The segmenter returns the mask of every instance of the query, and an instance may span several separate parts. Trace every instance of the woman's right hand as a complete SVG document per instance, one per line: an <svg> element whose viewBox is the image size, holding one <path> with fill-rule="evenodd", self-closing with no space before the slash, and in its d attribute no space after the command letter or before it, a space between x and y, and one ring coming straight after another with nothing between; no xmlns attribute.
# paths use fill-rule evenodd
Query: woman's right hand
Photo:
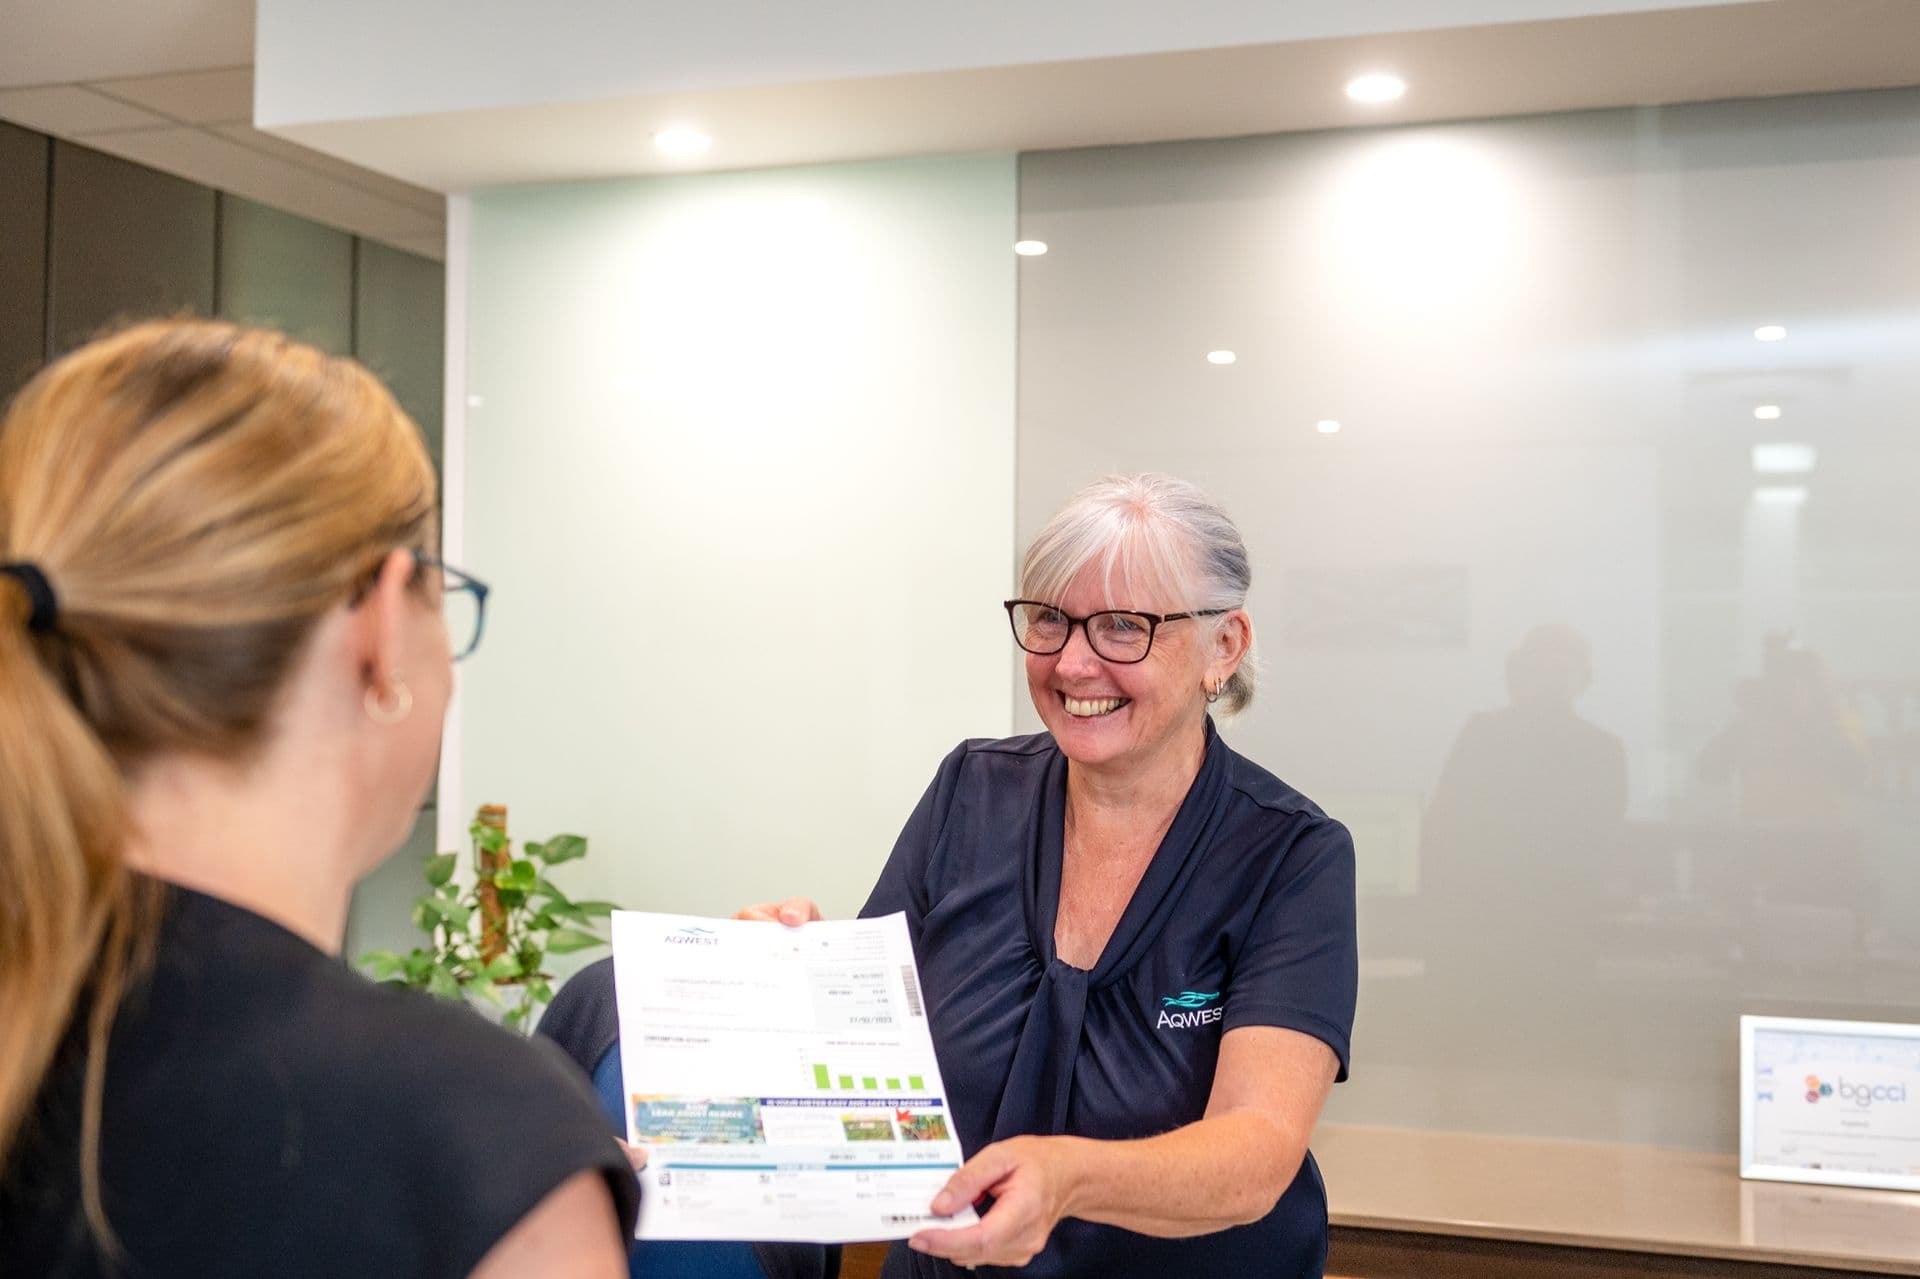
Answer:
<svg viewBox="0 0 1920 1279"><path fill-rule="evenodd" d="M743 920L777 922L790 927L797 927L807 922L819 921L824 918L815 902L806 897L793 897L783 901L751 905L735 913L734 919Z"/></svg>

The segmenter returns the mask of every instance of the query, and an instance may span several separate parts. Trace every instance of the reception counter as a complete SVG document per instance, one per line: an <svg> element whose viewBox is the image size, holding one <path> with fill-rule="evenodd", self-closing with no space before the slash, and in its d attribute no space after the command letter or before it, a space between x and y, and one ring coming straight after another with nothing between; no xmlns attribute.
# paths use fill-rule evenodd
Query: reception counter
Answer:
<svg viewBox="0 0 1920 1279"><path fill-rule="evenodd" d="M1427 1256L1427 1263L1405 1273L1446 1273L1441 1257L1476 1258L1459 1273L1493 1274L1499 1256L1512 1256L1533 1274L1548 1254L1583 1262L1566 1273L1667 1273L1649 1258L1713 1259L1726 1265L1677 1264L1672 1273L1753 1275L1835 1270L1920 1277L1920 1194L1742 1181L1733 1156L1638 1146L1323 1124L1313 1144L1328 1186L1335 1243L1330 1275L1399 1274L1386 1252ZM1610 1268L1608 1254L1634 1254L1631 1266Z"/></svg>

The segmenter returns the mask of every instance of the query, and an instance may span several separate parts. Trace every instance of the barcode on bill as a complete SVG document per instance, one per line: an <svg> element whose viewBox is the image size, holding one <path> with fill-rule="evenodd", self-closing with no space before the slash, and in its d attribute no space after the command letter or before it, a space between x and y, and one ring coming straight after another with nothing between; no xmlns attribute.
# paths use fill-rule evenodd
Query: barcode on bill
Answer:
<svg viewBox="0 0 1920 1279"><path fill-rule="evenodd" d="M924 1018L921 995L916 982L914 966L905 964L902 968L902 976L908 1008L913 1017Z"/></svg>

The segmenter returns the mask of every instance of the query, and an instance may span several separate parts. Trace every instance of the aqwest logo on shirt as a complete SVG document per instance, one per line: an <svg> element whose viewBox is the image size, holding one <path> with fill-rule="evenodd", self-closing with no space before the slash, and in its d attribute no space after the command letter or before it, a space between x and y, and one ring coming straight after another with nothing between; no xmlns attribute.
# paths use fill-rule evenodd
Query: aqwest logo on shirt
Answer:
<svg viewBox="0 0 1920 1279"><path fill-rule="evenodd" d="M1224 1010L1219 1007L1207 1007L1220 997L1220 992L1183 991L1177 996L1164 996L1155 1029L1189 1029L1211 1024L1220 1021ZM1175 1008L1181 1011L1168 1011Z"/></svg>

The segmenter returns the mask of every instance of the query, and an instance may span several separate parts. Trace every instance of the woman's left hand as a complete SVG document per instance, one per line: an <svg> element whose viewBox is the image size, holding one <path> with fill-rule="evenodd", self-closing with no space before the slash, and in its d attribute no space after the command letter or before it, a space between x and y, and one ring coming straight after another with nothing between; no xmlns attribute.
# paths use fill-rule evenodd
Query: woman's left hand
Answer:
<svg viewBox="0 0 1920 1279"><path fill-rule="evenodd" d="M947 1216L990 1194L996 1202L975 1226L953 1229L919 1231L908 1242L914 1250L967 1266L986 1265L1023 1266L1043 1249L1055 1225L1070 1212L1077 1176L1079 1138L1019 1136L985 1147L949 1179L932 1203L932 1212Z"/></svg>

